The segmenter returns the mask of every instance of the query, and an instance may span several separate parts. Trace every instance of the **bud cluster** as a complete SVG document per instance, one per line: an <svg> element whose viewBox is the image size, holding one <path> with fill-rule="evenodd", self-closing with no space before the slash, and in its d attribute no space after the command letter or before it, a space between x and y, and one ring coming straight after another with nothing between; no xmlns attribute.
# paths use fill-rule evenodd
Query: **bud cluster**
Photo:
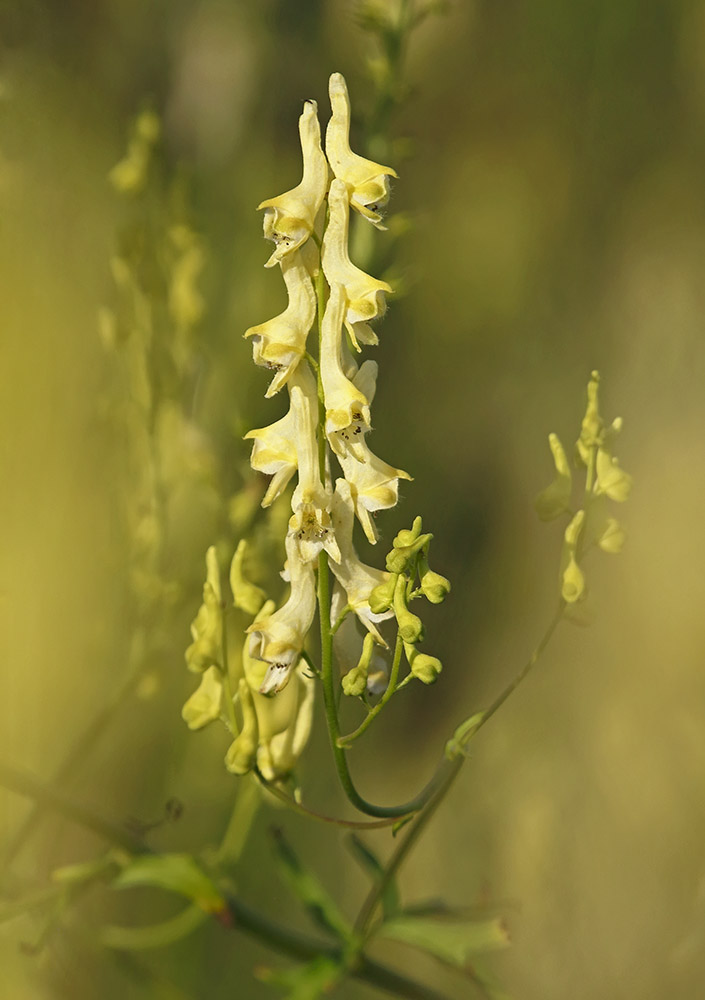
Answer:
<svg viewBox="0 0 705 1000"><path fill-rule="evenodd" d="M615 440L622 427L622 418L617 418L609 425L605 424L599 410L599 373L593 370L587 389L587 407L573 455L574 468L585 470L584 496L579 505L573 505L573 474L562 443L555 433L548 435L555 468L555 477L552 483L537 496L535 506L540 518L546 521L566 515L571 519L565 529L560 572L561 597L576 619L575 608L588 596L583 564L586 553L595 546L609 553L619 553L626 537L622 526L609 512L608 501L625 502L632 487L632 477L623 470L613 453Z"/></svg>

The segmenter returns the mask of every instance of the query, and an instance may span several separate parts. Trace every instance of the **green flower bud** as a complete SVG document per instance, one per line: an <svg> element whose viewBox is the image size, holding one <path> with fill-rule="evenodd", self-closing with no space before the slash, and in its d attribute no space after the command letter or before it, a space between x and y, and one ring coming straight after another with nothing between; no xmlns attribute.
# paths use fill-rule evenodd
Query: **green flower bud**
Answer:
<svg viewBox="0 0 705 1000"><path fill-rule="evenodd" d="M414 544L420 535L422 526L422 520L419 515L414 521L411 529L401 529L393 541L393 548L405 548Z"/></svg>
<svg viewBox="0 0 705 1000"><path fill-rule="evenodd" d="M405 590L406 582L401 575L398 579L394 597L394 610L402 639L406 642L414 644L422 641L424 636L424 627L420 618L408 610L406 606Z"/></svg>
<svg viewBox="0 0 705 1000"><path fill-rule="evenodd" d="M563 598L567 603L571 604L581 599L585 592L585 579L582 571L576 562L574 554L570 554L568 564L563 572L561 584L561 594Z"/></svg>
<svg viewBox="0 0 705 1000"><path fill-rule="evenodd" d="M359 661L356 667L346 673L342 680L343 691L347 696L358 697L364 693L367 684L368 674L375 644L374 638L370 632L364 638L362 653Z"/></svg>
<svg viewBox="0 0 705 1000"><path fill-rule="evenodd" d="M442 670L442 665L439 659L428 654L420 652L412 645L405 642L404 647L406 656L409 663L412 675L425 684L433 684Z"/></svg>
<svg viewBox="0 0 705 1000"><path fill-rule="evenodd" d="M226 768L232 773L242 776L252 770L256 761L259 738L258 722L251 691L246 680L241 678L238 685L239 696L243 717L243 725L240 733L231 745L225 757Z"/></svg>
<svg viewBox="0 0 705 1000"><path fill-rule="evenodd" d="M371 612L376 615L385 613L392 606L396 584L398 576L393 573L388 579L374 588L369 595L368 601Z"/></svg>
<svg viewBox="0 0 705 1000"><path fill-rule="evenodd" d="M246 539L241 539L234 554L230 570L230 584L234 600L235 606L253 617L258 614L266 598L264 591L247 580L243 574L243 563L246 556L247 544Z"/></svg>
<svg viewBox="0 0 705 1000"><path fill-rule="evenodd" d="M570 605L584 598L586 587L584 575L577 561L576 552L585 522L585 510L579 510L575 515L565 530L562 558L561 585L561 594L564 601Z"/></svg>
<svg viewBox="0 0 705 1000"><path fill-rule="evenodd" d="M449 580L443 576L430 570L425 554L422 554L419 564L420 580L421 588L424 595L432 604L441 604L452 588Z"/></svg>

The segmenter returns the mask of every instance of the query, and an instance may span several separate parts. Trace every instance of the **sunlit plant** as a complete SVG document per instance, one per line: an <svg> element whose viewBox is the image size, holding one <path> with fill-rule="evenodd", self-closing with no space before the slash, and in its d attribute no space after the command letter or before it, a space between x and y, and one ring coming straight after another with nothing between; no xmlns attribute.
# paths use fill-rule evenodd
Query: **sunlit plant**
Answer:
<svg viewBox="0 0 705 1000"><path fill-rule="evenodd" d="M183 912L162 924L137 928L108 925L99 931L102 945L123 952L175 943L211 918L248 933L298 963L290 969L259 968L256 974L292 1000L314 1000L353 978L394 996L438 1000L447 995L372 956L384 954L384 941L399 941L461 971L485 997L505 997L484 964L484 954L508 945L507 929L497 907L489 904L469 914L462 901L406 904L397 885L400 870L467 758L469 744L533 668L561 620L589 621L586 558L593 549L618 553L625 536L609 505L626 501L632 482L613 452L622 421L605 422L600 412L598 372L590 376L585 414L571 455L554 433L548 438L556 476L535 502L541 520L564 520L555 612L533 654L489 707L452 722L432 779L406 803L370 803L354 782L348 758L394 696L413 683L434 684L443 674L421 618L425 601L440 605L451 592L451 583L429 565L432 536L415 516L374 566L360 561L354 535L382 548L384 512L396 506L409 473L378 457L371 447L378 366L372 356L393 286L361 268L361 254L351 252L351 219L366 227L357 245L369 248L369 235L383 228L395 169L354 152L350 145L351 107L345 78L336 72L329 79L330 116L323 136L316 101L305 101L298 125L304 166L300 184L262 203L264 236L274 247L264 266L280 273L289 301L282 313L244 331L255 363L272 375L264 395L288 397L286 415L245 435L256 480L268 534L258 531L250 485L230 502L234 538L208 548L202 602L193 620L185 664L198 680L181 711L189 730L222 725L224 766L232 774L234 810L219 847L178 853L154 850L145 827L126 831L3 768L3 782L58 809L112 842L99 858L59 869L43 899L67 911L90 884L100 882L117 891L147 884L185 897ZM197 282L205 259L202 241L181 219L153 231L143 228L111 262L119 305L100 316L105 345L123 359L127 381L126 425L134 460L143 467L130 511L132 590L142 609L127 694L142 680L159 636L176 625L179 590L164 568L163 543L168 517L165 495L185 481L211 482L213 469L211 450L176 403L193 360L193 334L204 305ZM353 832L348 844L372 883L358 912L351 917L294 852L280 829L271 848L283 878L325 937L281 924L243 900L231 881L258 808L273 804ZM324 815L312 808L299 773L317 711L323 715L339 783L355 815ZM363 22L379 34L382 54L373 66L379 95L375 127L383 127L403 40L421 15L402 1L398 20L390 22L385 4L363 4ZM136 120L126 155L110 174L113 187L130 197L143 189L159 131L159 118L147 111ZM381 861L360 834L383 827L397 837L387 861ZM144 276L159 265L165 301L156 309ZM359 714L351 731L341 731L341 704L347 702ZM283 585L274 590L261 585L276 558ZM174 459L185 437L194 445L188 462Z"/></svg>

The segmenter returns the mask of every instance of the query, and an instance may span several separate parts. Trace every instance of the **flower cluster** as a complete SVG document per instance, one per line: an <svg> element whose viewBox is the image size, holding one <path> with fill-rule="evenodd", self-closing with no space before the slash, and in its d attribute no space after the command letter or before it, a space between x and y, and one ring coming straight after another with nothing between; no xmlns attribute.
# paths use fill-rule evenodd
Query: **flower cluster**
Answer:
<svg viewBox="0 0 705 1000"><path fill-rule="evenodd" d="M349 258L348 233L351 210L380 230L393 170L354 153L349 146L350 106L344 77L337 73L330 77L331 114L323 151L316 102L306 101L299 123L304 175L297 187L263 202L265 237L275 244L265 267L280 267L289 300L284 312L246 331L255 364L273 372L265 397L286 391L289 405L285 415L267 427L252 430L244 436L252 442L251 467L270 478L261 506L271 508L295 478L285 539L286 561L281 575L289 585L288 596L279 607L242 574L243 542L235 553L230 578L235 606L250 616L245 647L238 659L226 651L228 602L223 598L214 549L209 550L204 602L192 626L193 643L186 652L189 668L202 673L201 685L184 707L183 716L192 729L221 717L234 738L225 760L229 770L240 775L256 767L268 781L289 775L310 734L315 669L304 648L318 605L317 587L331 569L335 583L318 610L344 673L343 691L351 696L383 695L368 717L369 722L394 692L414 678L430 684L442 669L439 660L416 649L424 636L420 619L409 610L408 603L420 595L439 604L451 586L428 568L427 557L431 535L421 533L421 520L396 537L384 571L361 562L353 538L356 519L370 543L378 542L374 515L397 504L400 480L412 477L374 455L368 444L377 376L377 362L359 359L363 346L379 343L372 324L384 314L391 286L359 269ZM406 678L397 684L402 652L410 668ZM321 667L325 696L330 702L331 688ZM391 641L392 618L396 620L397 642Z"/></svg>
<svg viewBox="0 0 705 1000"><path fill-rule="evenodd" d="M595 546L608 553L619 553L626 535L620 524L609 512L608 501L625 502L632 487L632 477L623 470L613 452L615 440L622 426L622 418L616 418L609 426L605 424L599 410L599 373L593 370L587 389L587 406L574 452L574 466L585 471L584 497L577 510L572 502L573 478L571 467L560 439L553 433L548 437L555 468L554 481L536 497L535 505L540 518L546 521L565 515L570 518L564 534L560 573L561 597L576 620L581 620L574 608L588 596L582 560L588 551Z"/></svg>
<svg viewBox="0 0 705 1000"><path fill-rule="evenodd" d="M260 616L249 628L249 656L268 665L258 691L270 695L283 690L300 657L316 606L314 565L321 551L327 552L335 578L334 607L349 607L378 643L386 645L376 625L383 616L370 610L369 595L388 575L360 562L353 544L353 524L356 516L370 542L378 540L372 515L397 504L399 481L410 476L375 456L367 444L377 373L375 361L356 362L362 346L379 342L370 323L384 314L390 285L365 273L349 259L348 230L351 209L382 229L381 210L389 198L389 180L396 172L354 153L349 145L350 107L345 79L338 73L330 77L331 114L323 153L316 102L306 101L299 125L303 157L302 183L284 194L262 202L265 235L276 246L265 267L280 266L288 295L288 305L282 314L245 332L252 341L254 362L275 372L266 394L268 398L285 387L289 396L288 414L268 427L251 431L253 468L272 477L263 501L266 507L280 496L291 479L297 476L287 537L285 578L292 584L288 599L279 609ZM319 331L318 361L307 341L317 316ZM332 455L343 473L333 482Z"/></svg>

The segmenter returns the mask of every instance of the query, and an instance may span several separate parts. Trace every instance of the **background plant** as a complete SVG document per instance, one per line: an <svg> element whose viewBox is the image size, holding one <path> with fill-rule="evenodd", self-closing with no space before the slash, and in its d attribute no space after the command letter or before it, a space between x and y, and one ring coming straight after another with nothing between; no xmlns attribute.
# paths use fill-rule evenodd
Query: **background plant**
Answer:
<svg viewBox="0 0 705 1000"><path fill-rule="evenodd" d="M380 431L395 424L385 411L400 410L433 328L443 348L437 371L426 364L424 397L441 401L416 428L413 457L386 429L379 450L416 474L412 497L429 527L443 521L451 531L436 532L437 562L469 600L443 609L448 633L463 644L468 704L487 705L525 651L527 635L555 587L543 533L531 521L526 500L546 482L545 434L555 428L566 444L575 419L576 388L596 363L604 373L608 406L628 416L625 463L641 484L631 515L630 548L595 588L604 604L592 631L560 636L551 665L503 710L504 723L483 733L482 766L468 770L406 876L414 897L441 885L468 899L489 877L493 896L522 900L521 932L502 964L525 996L620 994L626 967L640 993L691 995L701 976L697 938L698 819L692 790L700 785L699 573L691 554L699 545L697 453L699 350L699 21L692 7L656 4L560 13L550 4L509 17L484 4L455 11L446 22L428 22L412 54L411 78L421 82L411 118L398 131L417 136L417 155L401 168L396 204L434 205L423 235L428 274L385 321L385 337L397 326L410 350L376 404ZM3 373L9 467L22 468L21 484L5 495L7 702L49 706L31 732L14 711L3 728L8 754L42 775L111 691L124 663L121 573L100 569L115 529L103 500L115 489L107 442L93 408L104 365L94 335L94 312L106 299L105 263L114 244L117 208L103 180L124 146L124 124L146 92L173 93L185 53L216 40L248 38L257 63L234 59L244 86L189 76L192 97L213 86L241 95L248 129L226 128L170 99L169 144L196 177L196 229L208 237L206 342L248 356L238 332L270 313L271 286L255 252L257 220L233 235L232 218L247 219L253 195L244 170L263 171L262 198L273 190L272 141L295 169L297 151L280 127L335 65L360 93L348 52L355 30L342 8L306 9L295 25L278 4L266 8L268 36L246 9L171 4L168 18L156 3L130 19L106 3L92 19L74 17L71 32L35 32L15 17L4 91L11 96L2 173L9 213L3 269L12 290L10 363ZM142 705L86 763L75 793L115 814L155 821L153 804L188 788L183 819L162 831L176 849L224 827L226 787L200 765L218 749L177 740L167 761L148 750L168 732L189 690L185 687ZM457 685L434 689L434 705L409 689L406 707L390 707L385 736L370 734L369 761L408 730L429 732L428 757L370 771L377 800L414 792L421 767L430 775ZM95 975L109 982L104 952L92 962L63 936L43 958L53 989L91 992ZM199 406L199 421L226 455L232 439L218 401L236 395L213 379ZM56 821L45 827L47 868L86 855L71 825L59 837ZM458 460L451 468L437 458L438 427L460 427ZM193 548L190 609L196 607L203 550L215 533L203 522ZM28 842L24 871L36 878L40 843ZM7 961L25 977L37 971L11 948ZM277 112L278 98L298 81L296 101ZM343 856L321 857L323 870L341 871ZM260 427L255 395L239 404ZM37 663L55 664L50 694ZM132 904L124 893L122 906L163 907L150 896ZM288 63L269 58L283 36ZM290 837L299 849L311 836L296 827ZM317 776L322 802L331 796L325 776ZM405 525L391 513L388 538ZM163 976L172 967L162 951L157 964ZM460 821L465 809L483 823ZM180 759L191 769L176 781ZM235 322L227 302L241 302Z"/></svg>

